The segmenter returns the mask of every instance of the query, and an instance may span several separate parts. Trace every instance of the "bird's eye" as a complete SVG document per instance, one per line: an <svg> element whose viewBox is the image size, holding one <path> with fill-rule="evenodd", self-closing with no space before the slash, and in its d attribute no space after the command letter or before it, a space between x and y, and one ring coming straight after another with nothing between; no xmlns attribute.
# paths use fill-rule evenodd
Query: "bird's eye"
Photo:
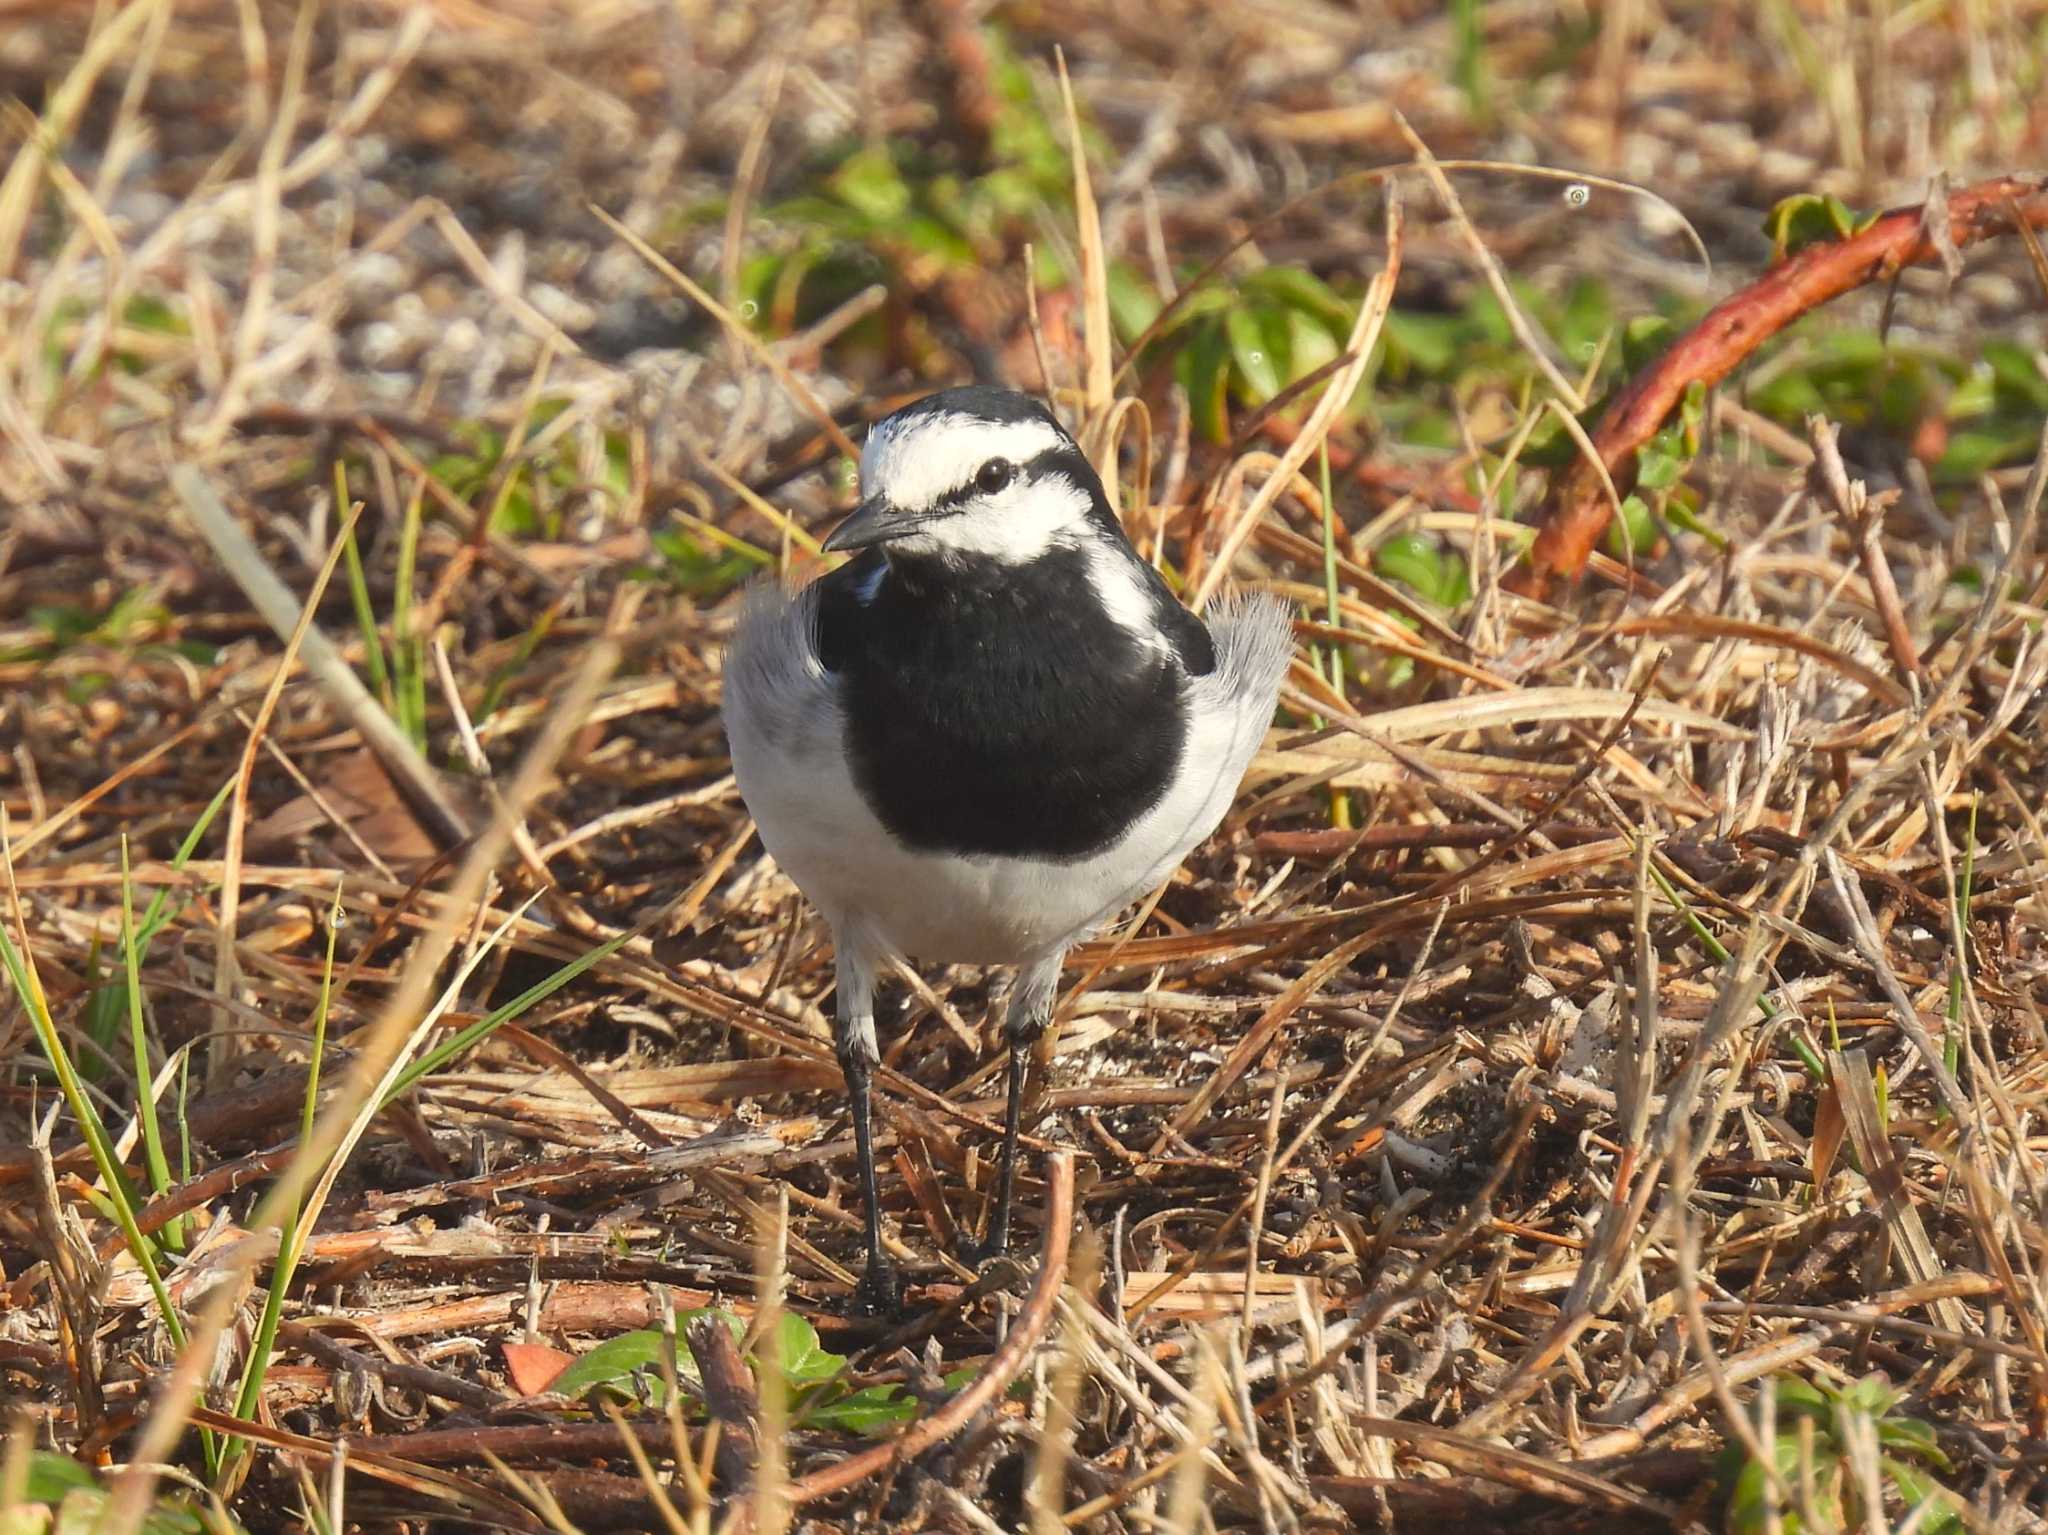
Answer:
<svg viewBox="0 0 2048 1535"><path fill-rule="evenodd" d="M984 494L995 494L1007 487L1014 478L1015 468L1008 460L994 459L984 464L976 474L976 487Z"/></svg>

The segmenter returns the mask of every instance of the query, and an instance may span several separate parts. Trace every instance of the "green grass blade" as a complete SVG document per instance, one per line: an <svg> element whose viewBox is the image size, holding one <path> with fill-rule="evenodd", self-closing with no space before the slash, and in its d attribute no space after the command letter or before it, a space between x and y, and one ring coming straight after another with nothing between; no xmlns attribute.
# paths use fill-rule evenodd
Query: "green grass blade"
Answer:
<svg viewBox="0 0 2048 1535"><path fill-rule="evenodd" d="M174 854L170 867L175 871L182 871L197 849L199 843L231 796L236 779L232 773L199 816ZM170 886L164 886L157 891L137 931L136 944L139 956L145 957L151 941L173 915L168 909Z"/></svg>
<svg viewBox="0 0 2048 1535"><path fill-rule="evenodd" d="M1727 965L1733 957L1698 916L1676 887L1658 867L1654 859L1647 865L1650 875L1664 896L1680 914L1701 944L1719 964ZM1797 1031L1788 1031L1787 1038L1809 1076L1816 1082L1826 1082L1828 1074L1825 1065L1809 1043ZM1767 1020L1778 1016L1778 1010L1772 1008L1768 997L1760 997L1757 1005Z"/></svg>
<svg viewBox="0 0 2048 1535"><path fill-rule="evenodd" d="M513 1019L617 951L636 934L630 930L617 935L574 960L476 1022L455 1033L419 1057L398 1076L384 1100L385 1106L398 1100L418 1082L485 1039L501 1025Z"/></svg>
<svg viewBox="0 0 2048 1535"><path fill-rule="evenodd" d="M129 845L125 832L121 838L121 865L122 939L127 1007L138 1101L137 1109L153 1191L158 1195L166 1193L172 1185L159 1122L144 1017L140 954L135 919ZM174 1250L183 1250L183 1220L171 1220L163 1229L162 1242Z"/></svg>
<svg viewBox="0 0 2048 1535"><path fill-rule="evenodd" d="M280 1224L279 1251L265 1295L265 1302L247 1359L237 1395L236 1416L249 1419L255 1415L274 1348L283 1302L295 1273L299 1251L298 1233L299 1201L291 1201ZM342 913L341 886L338 881L330 917L303 1103L300 1137L302 1146L312 1139L325 1039L331 1001L336 945Z"/></svg>
<svg viewBox="0 0 2048 1535"><path fill-rule="evenodd" d="M393 601L392 629L397 721L422 754L426 750L424 658L420 638L414 631L414 589L425 486L422 482L408 501L402 526Z"/></svg>
<svg viewBox="0 0 2048 1535"><path fill-rule="evenodd" d="M31 962L0 923L0 966L5 968L27 1013L98 1171L107 1188L108 1211L120 1229L126 1246L146 1278L173 1346L183 1348L186 1334L157 1267L154 1246L141 1230L110 1136L88 1096L62 1041Z"/></svg>
<svg viewBox="0 0 2048 1535"><path fill-rule="evenodd" d="M351 602L364 648L365 664L371 688L388 713L395 712L392 686L354 526L349 525L344 536L344 551ZM345 467L338 461L335 466L337 515L345 517L348 504Z"/></svg>
<svg viewBox="0 0 2048 1535"><path fill-rule="evenodd" d="M1322 499L1324 578L1327 622L1332 629L1341 629L1334 508L1328 444L1326 438L1319 446L1320 491ZM1344 790L1333 786L1329 789L1332 827L1348 830L1352 824L1350 795ZM1328 655L1328 679L1339 698L1345 694L1345 665L1342 647L1333 643Z"/></svg>
<svg viewBox="0 0 2048 1535"><path fill-rule="evenodd" d="M1943 1048L1944 1064L1952 1077L1960 1065L1960 1037L1964 982L1969 963L1970 917L1974 879L1974 857L1977 839L1977 821L1981 795L1973 793L1957 896L1956 950L1952 961ZM1937 1108L1937 1121L1947 1117L1946 1105Z"/></svg>

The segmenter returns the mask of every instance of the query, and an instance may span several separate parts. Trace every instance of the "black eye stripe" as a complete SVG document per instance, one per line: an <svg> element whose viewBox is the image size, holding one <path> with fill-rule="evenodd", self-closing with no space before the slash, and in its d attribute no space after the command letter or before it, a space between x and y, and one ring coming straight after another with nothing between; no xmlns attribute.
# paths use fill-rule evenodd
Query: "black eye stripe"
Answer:
<svg viewBox="0 0 2048 1535"><path fill-rule="evenodd" d="M1012 462L1012 473L1006 484L1013 485L1020 482L1041 483L1060 477L1083 489L1095 483L1094 471L1079 449L1070 443L1062 443L1042 450L1021 464ZM944 493L931 504L929 515L940 516L957 511L978 496L991 493L979 483L979 476L989 465L984 462L966 482Z"/></svg>

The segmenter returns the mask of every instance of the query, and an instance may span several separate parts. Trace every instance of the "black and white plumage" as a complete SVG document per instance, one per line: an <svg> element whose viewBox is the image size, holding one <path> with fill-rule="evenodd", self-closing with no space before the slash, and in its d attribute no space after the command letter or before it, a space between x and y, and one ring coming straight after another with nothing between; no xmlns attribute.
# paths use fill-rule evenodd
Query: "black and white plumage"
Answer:
<svg viewBox="0 0 2048 1535"><path fill-rule="evenodd" d="M878 1056L872 1012L876 972L888 956L1020 968L1004 1019L1011 1074L998 1195L982 1257L1006 1246L1023 1066L1050 1013L1065 950L1160 882L1221 820L1270 721L1292 642L1287 608L1272 599L1232 600L1204 624L1128 543L1085 456L1046 408L1022 394L975 386L941 392L898 411L872 429L861 457L862 504L825 543L860 555L793 595L766 581L749 596L725 664L724 713L736 779L769 853L830 922L837 952L836 1044L850 1093L866 1205L869 1260L862 1300L877 1310L895 1306L896 1277L881 1247L869 1123L869 1085Z"/></svg>

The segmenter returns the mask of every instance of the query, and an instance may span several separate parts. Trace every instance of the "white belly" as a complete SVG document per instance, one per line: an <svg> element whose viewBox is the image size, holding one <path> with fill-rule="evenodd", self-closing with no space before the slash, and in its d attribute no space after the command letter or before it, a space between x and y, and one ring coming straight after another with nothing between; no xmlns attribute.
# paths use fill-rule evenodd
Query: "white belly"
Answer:
<svg viewBox="0 0 2048 1535"><path fill-rule="evenodd" d="M855 925L892 952L920 960L984 965L1025 963L1063 949L1155 886L1213 826L1227 807L1243 763L1220 763L1194 740L1183 757L1183 772L1164 798L1117 842L1099 853L1071 861L989 855L952 856L906 848L887 832L860 796L843 761L830 751L775 752L742 729L730 730L735 769L766 848L838 931ZM1185 771L1207 761L1210 772Z"/></svg>
<svg viewBox="0 0 2048 1535"><path fill-rule="evenodd" d="M839 748L839 719L831 681L816 659L805 596L792 600L764 582L751 596L726 661L724 715L736 778L768 852L832 924L838 940L932 962L1020 966L1059 952L1158 884L1221 819L1267 726L1291 640L1286 608L1263 599L1225 609L1212 624L1219 665L1189 687L1188 739L1167 790L1114 844L1076 860L924 852L905 847L882 825L859 792Z"/></svg>

